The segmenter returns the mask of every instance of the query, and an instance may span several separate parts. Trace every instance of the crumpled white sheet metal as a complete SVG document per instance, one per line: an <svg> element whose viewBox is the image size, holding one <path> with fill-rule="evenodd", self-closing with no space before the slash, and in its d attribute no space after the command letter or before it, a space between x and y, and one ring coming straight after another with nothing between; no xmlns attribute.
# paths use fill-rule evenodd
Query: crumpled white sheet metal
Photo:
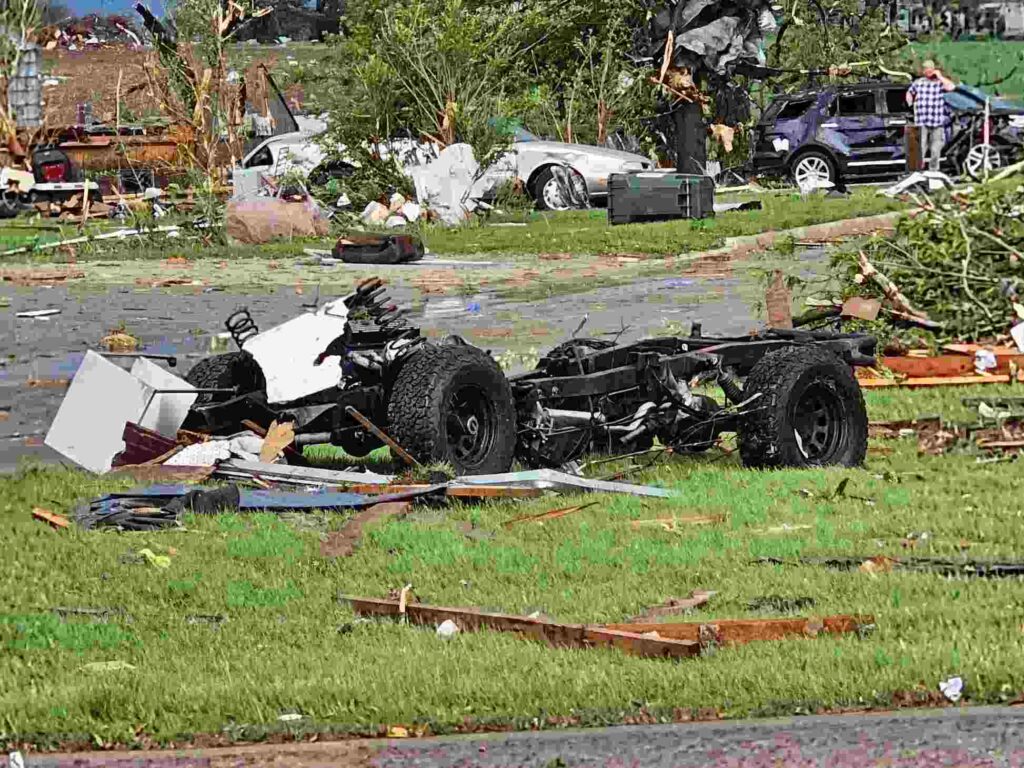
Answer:
<svg viewBox="0 0 1024 768"><path fill-rule="evenodd" d="M289 402L337 386L341 379L340 359L331 357L318 366L315 361L331 342L345 333L348 313L342 298L322 306L317 312L301 315L247 340L243 345L243 350L251 354L261 368L267 383L267 402L274 404Z"/></svg>

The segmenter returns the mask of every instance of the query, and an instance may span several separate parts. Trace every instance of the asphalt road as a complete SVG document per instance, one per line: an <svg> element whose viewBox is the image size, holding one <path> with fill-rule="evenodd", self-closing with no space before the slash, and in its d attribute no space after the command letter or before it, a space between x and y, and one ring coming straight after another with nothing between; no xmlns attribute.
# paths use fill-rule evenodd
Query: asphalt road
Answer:
<svg viewBox="0 0 1024 768"><path fill-rule="evenodd" d="M530 732L485 737L266 745L179 752L80 753L75 755L23 755L25 768L57 768L105 766L160 768L251 766L322 766L355 765L382 768L503 768L511 766L585 768L826 768L996 768L1024 766L1024 708L953 708L867 715L819 716L769 721L740 721L566 731Z"/></svg>

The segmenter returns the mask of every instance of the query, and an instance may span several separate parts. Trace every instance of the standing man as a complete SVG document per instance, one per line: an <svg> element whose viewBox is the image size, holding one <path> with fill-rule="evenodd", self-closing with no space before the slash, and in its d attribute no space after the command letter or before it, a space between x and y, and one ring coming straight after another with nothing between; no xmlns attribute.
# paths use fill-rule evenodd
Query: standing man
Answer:
<svg viewBox="0 0 1024 768"><path fill-rule="evenodd" d="M927 60L922 63L921 75L909 88L906 96L908 104L913 106L915 125L921 129L920 143L923 159L928 159L930 171L939 171L942 152L945 142L946 125L949 121L949 112L943 95L955 89L955 84L938 69L933 61Z"/></svg>

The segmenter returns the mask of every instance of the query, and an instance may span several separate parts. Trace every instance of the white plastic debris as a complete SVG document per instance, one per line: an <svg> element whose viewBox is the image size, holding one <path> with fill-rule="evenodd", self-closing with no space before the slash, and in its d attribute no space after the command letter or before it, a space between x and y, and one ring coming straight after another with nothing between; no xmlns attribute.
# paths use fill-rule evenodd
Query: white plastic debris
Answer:
<svg viewBox="0 0 1024 768"><path fill-rule="evenodd" d="M939 683L939 688L943 695L950 701L954 703L958 702L962 696L964 684L962 678L958 677L952 677Z"/></svg>
<svg viewBox="0 0 1024 768"><path fill-rule="evenodd" d="M397 215L393 215L388 217L384 224L385 228L400 228L406 226L408 222L403 216Z"/></svg>
<svg viewBox="0 0 1024 768"><path fill-rule="evenodd" d="M25 311L16 313L16 317L33 319L46 318L61 313L62 310L58 308L54 308L50 309L46 309Z"/></svg>
<svg viewBox="0 0 1024 768"><path fill-rule="evenodd" d="M1011 330L1011 336L1020 352L1024 353L1024 321L1014 326Z"/></svg>
<svg viewBox="0 0 1024 768"><path fill-rule="evenodd" d="M351 201L348 195L343 192L338 198L335 204L335 208L344 209L351 207Z"/></svg>
<svg viewBox="0 0 1024 768"><path fill-rule="evenodd" d="M455 622L449 619L440 624L437 629L437 636L443 639L450 639L460 632L459 628Z"/></svg>
<svg viewBox="0 0 1024 768"><path fill-rule="evenodd" d="M198 443L188 446L164 462L168 466L183 466L208 467L231 458L231 450L226 441L210 441L203 443Z"/></svg>
<svg viewBox="0 0 1024 768"><path fill-rule="evenodd" d="M9 768L25 768L25 763L23 755L20 751L13 751L8 754L8 764Z"/></svg>
<svg viewBox="0 0 1024 768"><path fill-rule="evenodd" d="M975 352L974 366L975 364L975 372L979 375L984 375L988 371L997 368L997 360L995 355L991 350L985 349L980 349Z"/></svg>
<svg viewBox="0 0 1024 768"><path fill-rule="evenodd" d="M297 721L302 719L302 715L297 713L287 713L279 716L279 721L284 722L292 722Z"/></svg>
<svg viewBox="0 0 1024 768"><path fill-rule="evenodd" d="M410 222L414 222L418 220L422 214L422 210L421 206L414 202L407 202L399 208L401 215Z"/></svg>
<svg viewBox="0 0 1024 768"><path fill-rule="evenodd" d="M389 200L389 211L393 213L398 212L407 201L405 197L399 193L393 193Z"/></svg>
<svg viewBox="0 0 1024 768"><path fill-rule="evenodd" d="M387 219L389 212L387 207L376 201L372 201L366 207L361 215L361 219L367 223L381 223Z"/></svg>

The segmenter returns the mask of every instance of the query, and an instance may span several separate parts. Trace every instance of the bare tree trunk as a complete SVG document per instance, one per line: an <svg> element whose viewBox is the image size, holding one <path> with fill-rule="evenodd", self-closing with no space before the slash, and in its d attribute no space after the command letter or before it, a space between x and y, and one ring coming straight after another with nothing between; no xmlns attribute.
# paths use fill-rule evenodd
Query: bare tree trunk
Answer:
<svg viewBox="0 0 1024 768"><path fill-rule="evenodd" d="M684 102L679 105L674 114L675 130L676 170L680 173L704 175L707 161L707 132L700 103Z"/></svg>

